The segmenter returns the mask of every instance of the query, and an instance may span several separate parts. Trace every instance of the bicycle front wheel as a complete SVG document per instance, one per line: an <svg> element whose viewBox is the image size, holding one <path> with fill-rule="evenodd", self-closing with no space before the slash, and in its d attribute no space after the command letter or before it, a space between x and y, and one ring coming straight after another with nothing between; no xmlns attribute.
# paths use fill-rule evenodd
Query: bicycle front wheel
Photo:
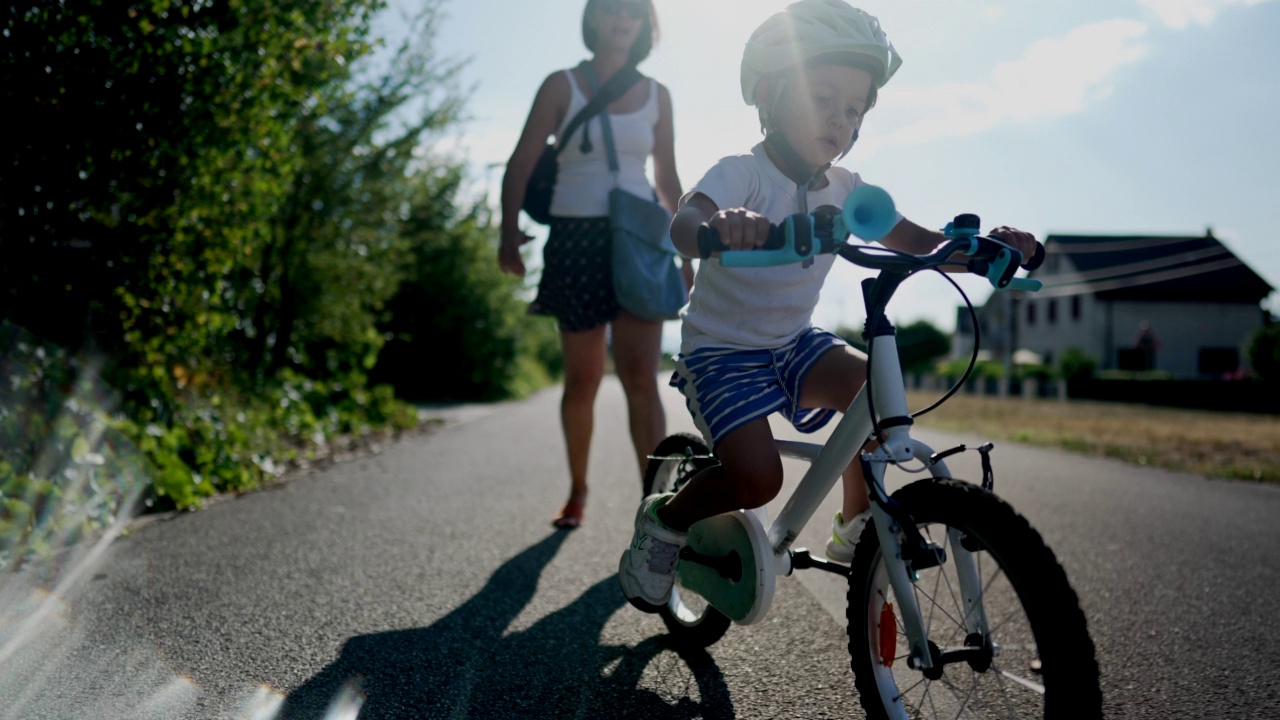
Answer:
<svg viewBox="0 0 1280 720"><path fill-rule="evenodd" d="M1101 718L1101 696L1095 652L1077 597L1058 561L1037 532L1003 500L973 484L950 479L928 479L904 487L893 495L911 513L925 539L943 548L946 560L936 567L920 570L912 591L928 634L934 667L926 672L908 667L908 645L898 599L890 584L875 527L870 523L859 540L851 568L848 613L851 663L860 700L870 719L904 720L908 718ZM971 552L980 590L972 607L964 599L955 561L957 553ZM971 619L984 611L988 634L973 633Z"/></svg>
<svg viewBox="0 0 1280 720"><path fill-rule="evenodd" d="M684 648L705 648L719 640L729 628L731 620L692 591L685 589L678 577L669 602L659 613L670 634L669 640L672 645ZM701 438L687 433L670 435L660 442L648 464L644 480L644 495L678 491L693 475L717 463Z"/></svg>

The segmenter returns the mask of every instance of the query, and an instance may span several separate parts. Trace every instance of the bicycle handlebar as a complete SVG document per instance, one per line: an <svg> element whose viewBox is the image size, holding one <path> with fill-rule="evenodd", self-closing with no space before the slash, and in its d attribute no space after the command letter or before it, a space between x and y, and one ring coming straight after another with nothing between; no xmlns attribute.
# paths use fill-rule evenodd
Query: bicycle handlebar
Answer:
<svg viewBox="0 0 1280 720"><path fill-rule="evenodd" d="M1013 277L1019 267L1035 270L1044 261L1044 247L1038 241L1033 256L1024 262L1020 251L994 238L978 235L979 217L971 214L958 215L942 232L951 240L929 255L891 254L871 252L844 242L851 233L869 241L879 240L890 230L898 218L889 194L877 187L863 184L848 194L842 208L823 206L808 214L792 214L781 223L771 226L765 245L753 250L730 250L721 240L717 231L706 224L698 229L698 255L705 260L718 251L722 265L733 267L762 267L806 261L819 254L836 254L860 266L871 269L910 272L952 263L951 256L958 252L970 256L965 265L969 272L984 276L997 289L1037 291L1042 287L1039 280Z"/></svg>

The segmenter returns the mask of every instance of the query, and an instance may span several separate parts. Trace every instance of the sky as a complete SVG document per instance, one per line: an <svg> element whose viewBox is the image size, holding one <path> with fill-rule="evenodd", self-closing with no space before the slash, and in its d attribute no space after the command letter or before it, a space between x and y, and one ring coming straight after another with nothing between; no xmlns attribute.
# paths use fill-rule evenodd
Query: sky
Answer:
<svg viewBox="0 0 1280 720"><path fill-rule="evenodd" d="M865 120L857 146L840 164L890 191L903 215L924 226L940 228L957 213L980 214L984 229L1008 224L1037 234L1201 234L1208 229L1269 284L1280 288L1280 143L1275 138L1280 121L1280 1L1268 0L868 0L856 5L875 15L905 61ZM540 83L547 75L589 57L579 30L585 0L445 0L437 49L442 56L467 60L461 80L469 92L466 121L437 147L460 155L471 167L472 189L496 206L502 173ZM655 0L662 37L641 71L667 85L673 98L677 168L686 189L720 158L747 151L761 138L754 110L742 103L738 76L742 47L753 29L788 3L775 0ZM952 331L960 298L944 279L925 275L905 284L888 310L896 323L924 320ZM864 312L857 284L868 272L838 262L825 286L813 323L822 327L861 326ZM410 0L393 0L377 31L392 42ZM992 292L981 278L961 276L960 285L979 304ZM678 321L665 326L664 346L678 345ZM1273 293L1263 305L1280 315L1280 293ZM525 219L539 243L546 229Z"/></svg>

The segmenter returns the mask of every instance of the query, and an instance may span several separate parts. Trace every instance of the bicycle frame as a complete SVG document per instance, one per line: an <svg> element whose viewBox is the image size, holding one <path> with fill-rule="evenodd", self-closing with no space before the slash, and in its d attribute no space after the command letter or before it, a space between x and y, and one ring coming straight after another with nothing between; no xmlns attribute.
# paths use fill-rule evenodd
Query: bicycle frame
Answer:
<svg viewBox="0 0 1280 720"><path fill-rule="evenodd" d="M893 328L883 313L900 284L915 271L950 264L953 253L972 256L965 264L967 271L986 276L996 289L1038 290L1040 281L1013 277L1023 256L1000 241L978 235L981 220L975 215L958 215L942 232L950 241L929 256L868 256L856 247L836 241L852 232L869 241L878 240L897 220L891 197L878 188L862 185L850 192L842 208L793 216L771 230L765 251L730 251L708 225L698 229L699 255L706 258L719 251L724 264L759 266L804 261L819 253L833 252L863 267L880 270L876 278L864 280L862 286L868 320L869 377L824 445L777 440L780 454L808 461L811 465L779 514L765 532L776 574L787 575L796 567L822 566L832 570L835 565L805 557L805 565L797 565L789 548L850 463L857 459L861 464L886 571L897 601L909 644L909 666L929 670L935 663L921 611L912 588L918 571L947 562L943 549L924 540L907 510L890 498L884 488L885 467L920 460L919 468L903 468L909 472L931 471L931 477L952 478L946 463L929 446L911 438L909 414ZM969 632L991 638L983 604L983 589L973 554L964 547L958 530L949 537L965 612L963 623ZM881 443L874 451L858 453L876 432ZM765 514L758 510L752 525L762 526ZM767 598L750 622L762 616L768 605ZM1038 246L1036 257L1043 260L1043 248ZM1040 263L1034 258L1028 269Z"/></svg>
<svg viewBox="0 0 1280 720"><path fill-rule="evenodd" d="M875 451L862 454L868 496L889 579L895 591L909 644L911 667L929 669L933 664L923 618L911 587L916 575L908 561L898 534L906 531L888 510L890 501L883 484L886 465L919 460L923 465L913 473L930 469L932 477L952 477L945 461L933 457L934 449L910 436L908 421L881 429L885 439ZM862 387L825 444L778 440L778 450L785 456L809 461L811 465L767 531L777 574L790 574L792 567L789 548L856 455L873 433L867 386ZM909 418L903 379L899 369L896 341L889 322L885 319L870 347L870 386L879 419ZM969 631L990 637L982 601L981 583L972 554L955 537L951 545L965 607L970 609L965 620ZM887 279L895 287L904 277ZM868 307L868 317L875 317L875 307Z"/></svg>

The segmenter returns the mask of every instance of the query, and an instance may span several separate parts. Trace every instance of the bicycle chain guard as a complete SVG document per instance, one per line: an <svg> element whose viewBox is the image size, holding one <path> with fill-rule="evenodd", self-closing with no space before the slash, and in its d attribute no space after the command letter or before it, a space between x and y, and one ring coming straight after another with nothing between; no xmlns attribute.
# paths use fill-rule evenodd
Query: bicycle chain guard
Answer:
<svg viewBox="0 0 1280 720"><path fill-rule="evenodd" d="M699 521L690 528L686 547L690 551L683 554L676 573L682 587L701 596L722 613L739 624L751 624L764 616L770 607L776 583L767 531L757 514L750 511L733 511ZM723 562L735 554L741 563L739 579L735 580L722 576ZM697 562L698 555L708 558L717 558L720 568Z"/></svg>

